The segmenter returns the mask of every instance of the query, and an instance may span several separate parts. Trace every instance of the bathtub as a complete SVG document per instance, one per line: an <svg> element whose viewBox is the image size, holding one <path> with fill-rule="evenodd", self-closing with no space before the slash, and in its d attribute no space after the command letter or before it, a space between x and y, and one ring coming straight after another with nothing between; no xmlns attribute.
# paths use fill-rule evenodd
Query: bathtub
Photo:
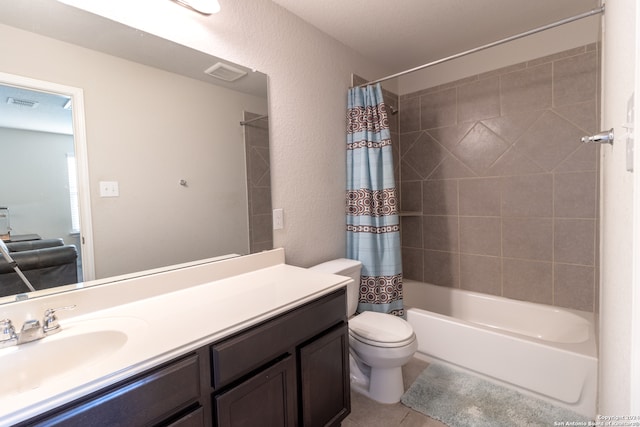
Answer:
<svg viewBox="0 0 640 427"><path fill-rule="evenodd" d="M590 313L519 301L457 289L448 288L405 279L403 283L405 304L407 308L407 319L414 329L418 339L417 357L430 362L443 362L475 373L524 393L540 398L588 417L595 417L597 388L597 353L593 317Z"/></svg>

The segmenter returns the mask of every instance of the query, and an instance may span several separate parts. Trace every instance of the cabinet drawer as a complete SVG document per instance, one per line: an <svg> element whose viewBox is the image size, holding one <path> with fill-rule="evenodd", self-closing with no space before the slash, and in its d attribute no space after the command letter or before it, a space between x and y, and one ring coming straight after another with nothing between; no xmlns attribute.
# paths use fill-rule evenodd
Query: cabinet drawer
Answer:
<svg viewBox="0 0 640 427"><path fill-rule="evenodd" d="M217 389L228 384L283 354L293 350L295 346L320 333L338 323L346 320L346 303L345 292L343 288L319 299L295 309L273 320L268 321L230 338L211 346L211 355L213 376L212 381L213 387Z"/></svg>
<svg viewBox="0 0 640 427"><path fill-rule="evenodd" d="M198 400L200 395L199 366L199 356L194 354L164 367L137 378L130 382L118 385L106 392L78 404L73 404L62 412L41 418L35 421L27 422L29 426L59 426L70 427L74 426L83 427L94 425L98 422L102 425L141 426L160 421L170 416L177 411Z"/></svg>

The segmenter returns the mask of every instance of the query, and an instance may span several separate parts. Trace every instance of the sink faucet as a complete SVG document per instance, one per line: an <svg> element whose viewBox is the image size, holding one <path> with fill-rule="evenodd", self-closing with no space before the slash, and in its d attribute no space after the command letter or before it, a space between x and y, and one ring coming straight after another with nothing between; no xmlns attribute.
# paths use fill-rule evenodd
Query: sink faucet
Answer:
<svg viewBox="0 0 640 427"><path fill-rule="evenodd" d="M75 309L76 305L72 305L53 309L46 309L42 323L38 320L32 319L25 321L21 329L20 334L16 332L11 320L7 319L0 320L0 348L22 344L37 340L61 331L60 326L55 315L56 312L62 310L70 310Z"/></svg>

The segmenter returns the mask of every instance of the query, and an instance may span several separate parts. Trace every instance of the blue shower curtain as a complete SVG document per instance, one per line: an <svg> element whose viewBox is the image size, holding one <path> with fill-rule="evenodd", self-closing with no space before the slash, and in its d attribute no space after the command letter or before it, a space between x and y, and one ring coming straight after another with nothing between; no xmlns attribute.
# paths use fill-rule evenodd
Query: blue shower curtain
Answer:
<svg viewBox="0 0 640 427"><path fill-rule="evenodd" d="M351 88L348 95L347 160L347 257L361 261L363 265L360 287L358 312L369 311L389 313L404 317L401 256L400 251L400 232L398 212L398 198L394 176L393 159L389 124L380 84Z"/></svg>

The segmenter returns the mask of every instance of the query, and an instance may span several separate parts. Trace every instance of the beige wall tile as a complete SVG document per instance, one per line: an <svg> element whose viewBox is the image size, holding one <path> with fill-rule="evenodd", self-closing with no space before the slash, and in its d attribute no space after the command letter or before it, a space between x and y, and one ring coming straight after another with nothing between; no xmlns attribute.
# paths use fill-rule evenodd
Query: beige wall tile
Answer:
<svg viewBox="0 0 640 427"><path fill-rule="evenodd" d="M595 218L597 206L597 176L595 171L591 172L563 173L555 174L554 181L554 213L555 217L573 218Z"/></svg>
<svg viewBox="0 0 640 427"><path fill-rule="evenodd" d="M510 298L539 303L552 304L552 263L548 262L543 262L509 259L504 258L503 261L503 296Z"/></svg>
<svg viewBox="0 0 640 427"><path fill-rule="evenodd" d="M462 289L496 295L502 295L502 290L501 282L502 272L501 259L498 257L493 257L461 254L460 259L460 286Z"/></svg>
<svg viewBox="0 0 640 427"><path fill-rule="evenodd" d="M465 122L472 122L488 118L496 117L500 115L500 82L499 77L488 78L464 85L458 87L457 103L458 113L458 121L462 123Z"/></svg>
<svg viewBox="0 0 640 427"><path fill-rule="evenodd" d="M458 251L458 216L423 216L423 245L424 249L447 251Z"/></svg>
<svg viewBox="0 0 640 427"><path fill-rule="evenodd" d="M595 267L563 264L556 263L554 274L554 305L580 310L589 311L594 311Z"/></svg>
<svg viewBox="0 0 640 427"><path fill-rule="evenodd" d="M595 220L581 219L556 219L554 229L554 261L561 263L568 263L586 265L591 266L595 265L595 245L596 237Z"/></svg>
<svg viewBox="0 0 640 427"><path fill-rule="evenodd" d="M504 217L551 217L553 213L553 178L551 174L540 174L538 175L533 175L506 177L502 179L502 208L501 212Z"/></svg>
<svg viewBox="0 0 640 427"><path fill-rule="evenodd" d="M436 285L459 288L459 283L460 255L457 253L438 251L425 250L423 254L424 256L424 281Z"/></svg>
<svg viewBox="0 0 640 427"><path fill-rule="evenodd" d="M499 217L460 217L459 221L460 235L460 252L469 254L497 256L501 256L502 252L501 225L501 221Z"/></svg>
<svg viewBox="0 0 640 427"><path fill-rule="evenodd" d="M558 106L577 103L594 99L597 88L597 54L594 50L584 54L575 56L560 60L554 62L553 75L553 98L554 106Z"/></svg>
<svg viewBox="0 0 640 427"><path fill-rule="evenodd" d="M502 218L502 256L510 258L515 258L544 261L553 261L553 224L551 218Z"/></svg>
<svg viewBox="0 0 640 427"><path fill-rule="evenodd" d="M452 88L422 96L420 98L421 128L423 130L454 125L457 123L456 102L456 89Z"/></svg>
<svg viewBox="0 0 640 427"><path fill-rule="evenodd" d="M552 107L552 64L548 63L542 65L506 74L501 76L501 98L502 114L505 115L525 111L539 110Z"/></svg>
<svg viewBox="0 0 640 427"><path fill-rule="evenodd" d="M501 212L501 206L502 180L499 178L481 178L477 179L470 179L460 180L459 185L459 211L460 215L475 216L500 216Z"/></svg>
<svg viewBox="0 0 640 427"><path fill-rule="evenodd" d="M458 180L429 180L424 182L421 197L423 202L422 211L425 215L458 215Z"/></svg>

